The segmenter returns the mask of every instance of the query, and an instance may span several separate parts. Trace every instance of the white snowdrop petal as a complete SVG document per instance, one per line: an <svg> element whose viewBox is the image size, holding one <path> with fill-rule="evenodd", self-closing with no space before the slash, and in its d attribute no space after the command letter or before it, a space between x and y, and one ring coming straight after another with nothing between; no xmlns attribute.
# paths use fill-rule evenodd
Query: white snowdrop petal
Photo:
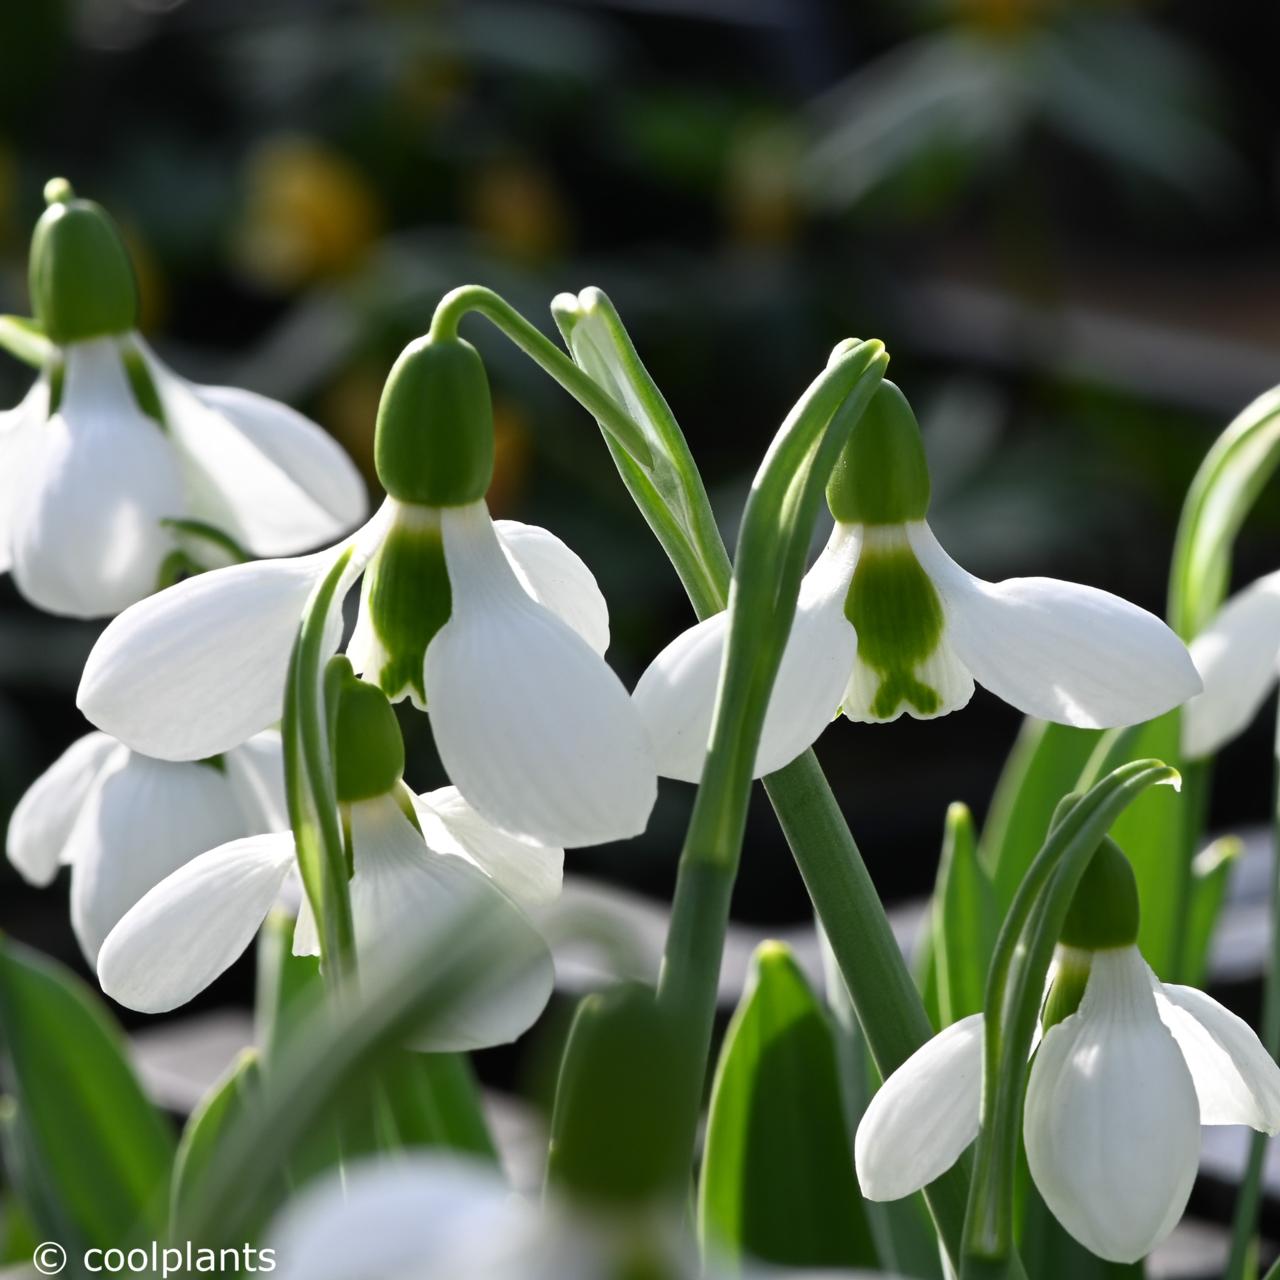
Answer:
<svg viewBox="0 0 1280 1280"><path fill-rule="evenodd" d="M1105 1260L1131 1263L1143 1257L1174 1228L1184 1209L1196 1175L1200 1148L1199 1110L1192 1078L1180 1050L1158 1014L1145 963L1134 948L1096 952L1080 1010L1047 1031L1032 1065L1024 1112L1024 1139L1031 1173L1049 1209L1079 1242Z"/></svg>
<svg viewBox="0 0 1280 1280"><path fill-rule="evenodd" d="M656 772L647 736L623 685L599 655L559 617L533 600L520 586L498 540L483 502L442 511L444 549L452 593L452 615L428 646L425 662L425 689L437 746L449 777L477 812L499 829L521 840L562 847L592 845L637 834L644 829L656 795Z"/></svg>
<svg viewBox="0 0 1280 1280"><path fill-rule="evenodd" d="M787 765L810 746L838 713L856 655L856 635L843 610L856 559L858 542L852 529L837 525L829 544L802 582L794 619L771 695L753 773L757 778ZM674 640L652 662L637 685L632 697L653 742L661 775L685 781L699 782L706 754L726 638L727 612L699 622Z"/></svg>
<svg viewBox="0 0 1280 1280"><path fill-rule="evenodd" d="M340 446L319 426L287 406L250 391L235 388L197 386L177 376L138 340L162 403L167 424L184 466L192 514L230 534L259 556L285 556L334 541L365 517L368 497L359 472Z"/></svg>
<svg viewBox="0 0 1280 1280"><path fill-rule="evenodd" d="M976 681L1027 715L1079 727L1104 728L1144 722L1181 704L1200 691L1200 679L1184 645L1160 618L1113 595L1094 588L1047 578L1016 578L993 584L977 579L958 566L941 547L925 522L908 525L912 548L944 600L950 644Z"/></svg>
<svg viewBox="0 0 1280 1280"><path fill-rule="evenodd" d="M512 520L498 520L493 523L499 539L519 582L531 596L566 622L601 656L607 651L610 638L608 606L590 569L563 541L545 529Z"/></svg>
<svg viewBox="0 0 1280 1280"><path fill-rule="evenodd" d="M892 1074L868 1105L855 1136L855 1164L863 1196L876 1201L895 1200L923 1188L951 1167L977 1135L979 1127L983 1046L983 1015L975 1014L956 1022L929 1041Z"/></svg>
<svg viewBox="0 0 1280 1280"><path fill-rule="evenodd" d="M172 447L161 426L143 413L132 396L116 340L104 338L67 347L61 403L24 455L22 484L13 504L11 535L12 568L17 586L27 598L49 612L80 617L104 616L118 612L156 589L162 563L175 542L161 521L187 513L181 475Z"/></svg>
<svg viewBox="0 0 1280 1280"><path fill-rule="evenodd" d="M67 856L72 865L71 921L82 950L91 966L109 932L128 910L159 882L197 855L250 833L223 774L215 767L198 763L174 763L151 759L121 748L104 766L73 827L67 843Z"/></svg>
<svg viewBox="0 0 1280 1280"><path fill-rule="evenodd" d="M91 651L82 676L76 702L88 719L138 751L162 759L198 759L228 751L280 718L291 650L308 596L336 558L332 550L300 559L259 561L225 568L190 578L126 610L107 627Z"/></svg>
<svg viewBox="0 0 1280 1280"><path fill-rule="evenodd" d="M11 534L16 506L29 482L28 458L38 443L40 429L48 417L49 395L49 376L45 372L33 384L19 404L12 409L0 413L0 572L6 572L12 567Z"/></svg>
<svg viewBox="0 0 1280 1280"><path fill-rule="evenodd" d="M299 879L296 886L298 893L298 903L292 945L292 954L296 956L319 956L321 951L317 923L309 898Z"/></svg>
<svg viewBox="0 0 1280 1280"><path fill-rule="evenodd" d="M274 833L244 838L197 856L152 889L121 919L105 940L98 958L98 977L105 993L127 1007L146 1013L166 1012L189 1001L229 967L249 945L272 906L295 860L291 833Z"/></svg>
<svg viewBox="0 0 1280 1280"><path fill-rule="evenodd" d="M1191 699L1182 710L1182 749L1190 760L1209 755L1240 733L1252 720L1277 680L1276 663L1280 648L1280 570L1259 579L1227 601L1205 630L1195 637L1190 646L1190 654L1203 681L1204 691Z"/></svg>
<svg viewBox="0 0 1280 1280"><path fill-rule="evenodd" d="M107 734L95 731L78 739L32 784L17 803L10 818L6 840L6 856L28 882L46 886L55 878L60 863L66 861L65 852L67 840L93 785L113 751L125 749Z"/></svg>
<svg viewBox="0 0 1280 1280"><path fill-rule="evenodd" d="M490 1165L456 1156L410 1153L390 1162L358 1163L316 1183L295 1198L267 1234L278 1263L277 1280L387 1280L392 1276L418 1280L454 1280L463 1273L455 1268L491 1240L509 1238L524 1210Z"/></svg>
<svg viewBox="0 0 1280 1280"><path fill-rule="evenodd" d="M222 758L230 790L243 814L247 833L285 830L290 825L285 787L282 737L277 729L267 729L255 735L246 742L226 753Z"/></svg>
<svg viewBox="0 0 1280 1280"><path fill-rule="evenodd" d="M516 902L525 907L545 905L558 897L562 889L564 849L536 845L516 840L498 831L476 813L455 787L449 786L414 798L414 807L428 847L436 852L458 856L476 865Z"/></svg>
<svg viewBox="0 0 1280 1280"><path fill-rule="evenodd" d="M362 967L399 963L426 938L444 931L475 912L519 961L501 980L482 984L465 1002L450 1008L414 1046L429 1052L460 1052L511 1042L528 1029L541 1013L553 990L554 974L549 948L521 912L471 863L459 857L432 853L392 795L352 804L350 824L354 866L350 894L357 949Z"/></svg>
<svg viewBox="0 0 1280 1280"><path fill-rule="evenodd" d="M1200 1104L1200 1123L1208 1125L1243 1124L1271 1135L1280 1130L1280 1068L1249 1025L1204 993L1191 987L1157 983L1153 976L1158 1013L1178 1044L1192 1077Z"/></svg>

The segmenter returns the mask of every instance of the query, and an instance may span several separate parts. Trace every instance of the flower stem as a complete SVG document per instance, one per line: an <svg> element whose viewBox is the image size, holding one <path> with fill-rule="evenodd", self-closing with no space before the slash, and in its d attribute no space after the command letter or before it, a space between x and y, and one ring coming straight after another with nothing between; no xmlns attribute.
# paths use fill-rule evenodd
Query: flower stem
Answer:
<svg viewBox="0 0 1280 1280"><path fill-rule="evenodd" d="M676 1022L687 1057L684 1067L681 1122L691 1162L717 1000L719 974L733 884L736 876L757 749L770 694L794 614L807 544L824 485L842 445L880 380L887 360L879 343L864 343L835 362L813 383L781 428L757 475L744 514L730 599L727 639L707 758L682 853L658 992L659 1004Z"/></svg>
<svg viewBox="0 0 1280 1280"><path fill-rule="evenodd" d="M1265 975L1262 1022L1262 1043L1274 1059L1280 1054L1280 754L1275 763L1272 824L1270 907L1271 949ZM1224 1274L1225 1280L1245 1280L1250 1273L1252 1247L1257 1230L1265 1160L1269 1139L1266 1133L1253 1132L1244 1176L1238 1196L1233 1221L1231 1250ZM1280 705L1277 709L1277 744L1280 745Z"/></svg>
<svg viewBox="0 0 1280 1280"><path fill-rule="evenodd" d="M440 340L455 338L460 320L472 311L485 317L587 409L630 455L643 466L652 464L652 453L643 431L623 409L547 337L493 290L474 285L457 288L445 295L434 312L429 337Z"/></svg>

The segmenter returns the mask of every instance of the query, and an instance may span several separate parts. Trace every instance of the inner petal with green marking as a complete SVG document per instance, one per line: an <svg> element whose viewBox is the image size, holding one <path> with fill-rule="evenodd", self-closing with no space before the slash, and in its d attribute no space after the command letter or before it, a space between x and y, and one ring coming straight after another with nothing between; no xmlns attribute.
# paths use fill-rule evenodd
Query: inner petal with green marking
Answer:
<svg viewBox="0 0 1280 1280"><path fill-rule="evenodd" d="M444 554L438 509L402 502L389 534L365 574L359 621L348 652L367 681L377 684L393 702L408 696L420 708L425 710L424 668L426 648L452 614L452 594Z"/></svg>
<svg viewBox="0 0 1280 1280"><path fill-rule="evenodd" d="M905 712L918 718L936 718L965 703L972 694L973 681L945 641L946 614L935 586L916 558L903 525L864 525L859 557L845 601L845 614L858 634L857 659L842 709L849 719L864 721L890 721Z"/></svg>

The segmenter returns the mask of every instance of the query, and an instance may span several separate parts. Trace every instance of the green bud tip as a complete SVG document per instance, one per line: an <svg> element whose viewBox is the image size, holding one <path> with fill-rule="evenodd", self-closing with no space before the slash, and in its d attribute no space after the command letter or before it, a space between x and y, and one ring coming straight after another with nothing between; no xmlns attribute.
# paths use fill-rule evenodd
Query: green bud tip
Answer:
<svg viewBox="0 0 1280 1280"><path fill-rule="evenodd" d="M882 380L861 418L854 426L834 470L827 489L828 506L836 520L844 523L898 524L925 519L928 511L931 491L929 472L917 420L905 396L892 381Z"/></svg>
<svg viewBox="0 0 1280 1280"><path fill-rule="evenodd" d="M394 791L404 772L404 751L403 740L393 708L380 689L355 677L348 658L340 655L331 660L326 671L326 696L333 728L336 791L340 802L346 804L374 798Z"/></svg>
<svg viewBox="0 0 1280 1280"><path fill-rule="evenodd" d="M46 208L37 223L32 236L29 266L29 286L34 313L47 337L59 346L127 332L136 327L138 307L137 288L130 260L116 224L99 204L76 197L68 181L56 177L45 186Z"/></svg>
<svg viewBox="0 0 1280 1280"><path fill-rule="evenodd" d="M1111 838L1104 838L1082 876L1066 916L1060 935L1060 942L1065 946L1091 951L1128 947L1136 943L1139 929L1140 909L1136 878L1127 858Z"/></svg>
<svg viewBox="0 0 1280 1280"><path fill-rule="evenodd" d="M74 190L67 179L60 177L54 177L47 182L43 190L43 195L46 205L69 202L75 198Z"/></svg>
<svg viewBox="0 0 1280 1280"><path fill-rule="evenodd" d="M398 358L386 382L378 412L375 442L375 466L386 493L403 502L436 507L465 505L483 499L495 469L491 398L484 364L474 347L459 338L426 336L411 343Z"/></svg>

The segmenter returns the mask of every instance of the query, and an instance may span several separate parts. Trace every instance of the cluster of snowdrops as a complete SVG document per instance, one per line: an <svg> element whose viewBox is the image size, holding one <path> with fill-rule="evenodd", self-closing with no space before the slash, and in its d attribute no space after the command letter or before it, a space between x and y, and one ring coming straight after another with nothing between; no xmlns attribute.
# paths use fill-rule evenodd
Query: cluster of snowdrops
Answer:
<svg viewBox="0 0 1280 1280"><path fill-rule="evenodd" d="M699 1242L683 1229L732 882L752 780L765 777L833 955L831 1006L852 1006L851 1034L885 1080L866 1104L845 1107L837 1152L852 1186L851 1217L926 1189L929 1213L912 1220L961 1273L993 1262L1019 1275L1011 1218L1020 1145L1038 1196L1069 1235L1102 1260L1142 1259L1181 1219L1197 1172L1202 1123L1280 1130L1280 1069L1249 1026L1197 988L1158 979L1141 954L1138 881L1107 830L1143 788L1179 777L1158 760L1125 761L1060 799L984 961L985 1005L933 1031L809 748L839 715L861 725L958 713L981 686L1039 722L1118 731L1177 712L1181 760L1203 760L1247 724L1267 694L1280 648L1280 574L1243 591L1189 634L1104 591L1043 577L987 583L957 565L929 528L930 477L917 422L878 342L842 341L777 434L753 486L732 571L689 448L605 296L593 289L552 304L568 353L485 289L456 290L391 369L378 413L375 462L385 496L371 513L362 479L331 437L294 410L246 390L198 385L169 370L137 332L133 270L109 216L55 180L31 245L32 320L4 319L0 340L40 370L26 398L0 420L0 563L30 602L56 615L111 619L88 657L76 702L93 726L27 790L8 825L7 856L36 885L69 868L72 926L105 994L135 1011L165 1013L204 991L283 913L287 956L331 1007L354 1019L367 993L403 990L432 941L489 938L496 951L394 1031L398 1053L432 1062L517 1039L538 1020L556 987L551 949L538 924L560 891L565 853L644 831L662 777L700 784L657 989L584 1009L566 1052L551 1168L575 1169L541 1207L509 1194L493 1166L437 1141L393 1161L340 1139L308 1194L263 1230L288 1275L324 1276L373 1275L680 1275L755 1262L890 1264L876 1240L814 1256L759 1228L750 1180L704 1168ZM485 367L457 326L471 312L495 324L586 407L685 587L699 621L661 650L630 692L608 665L609 609L586 562L551 531L489 515L494 437ZM601 1213L592 1186L618 1177L578 1155L574 1108L590 1096L623 1011L671 1069L619 1074L616 1096L591 1113L607 1135L613 1110L645 1115L670 1137L668 1155ZM1207 590L1270 463L1269 405L1223 437ZM408 784L395 702L426 715L449 785L421 794ZM824 495L833 532L810 568L804 559ZM733 1145L715 1114L704 1164ZM352 628L342 604L360 586ZM22 1104L20 1054L9 1085Z"/></svg>

